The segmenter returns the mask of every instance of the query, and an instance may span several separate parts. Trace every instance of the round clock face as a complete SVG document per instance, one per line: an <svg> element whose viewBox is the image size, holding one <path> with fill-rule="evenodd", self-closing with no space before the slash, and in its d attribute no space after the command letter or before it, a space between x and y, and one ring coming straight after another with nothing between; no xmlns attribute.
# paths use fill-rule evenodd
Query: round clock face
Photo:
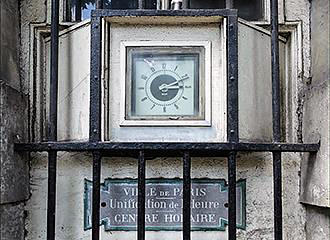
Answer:
<svg viewBox="0 0 330 240"><path fill-rule="evenodd" d="M132 51L128 51L130 62L129 60L130 67L128 74L128 82L130 87L130 91L128 91L130 103L127 116L135 118L150 118L154 119L175 118L190 118L200 116L200 53L195 51L187 50L182 51L174 50L170 48L163 49L160 51L134 48Z"/></svg>

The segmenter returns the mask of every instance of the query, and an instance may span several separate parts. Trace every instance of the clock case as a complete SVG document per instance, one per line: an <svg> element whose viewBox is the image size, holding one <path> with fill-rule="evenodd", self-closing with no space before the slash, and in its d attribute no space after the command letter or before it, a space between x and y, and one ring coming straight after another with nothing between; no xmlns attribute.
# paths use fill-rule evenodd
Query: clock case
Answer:
<svg viewBox="0 0 330 240"><path fill-rule="evenodd" d="M168 142L187 141L196 142L201 141L201 136L205 136L205 141L218 141L225 138L226 124L226 64L221 60L226 58L226 35L225 19L221 17L171 16L139 16L132 18L119 16L106 18L105 24L109 26L105 35L109 44L109 49L105 52L109 54L109 70L108 74L109 94L109 110L108 129L106 139L116 142L154 142L159 141ZM205 52L205 73L203 79L202 99L204 104L204 119L129 119L125 118L128 103L127 98L128 93L126 83L126 49L133 46L154 47L171 47L175 48L194 47L203 47Z"/></svg>
<svg viewBox="0 0 330 240"><path fill-rule="evenodd" d="M121 126L140 126L144 127L151 126L210 126L211 122L211 74L210 76L211 70L211 43L207 41L149 41L141 40L143 41L123 41L120 45L120 52L121 58L120 62L121 66L121 74L122 78L121 83L123 84L121 88L122 92L121 111ZM197 94L197 99L193 99L197 102L198 110L197 114L191 116L187 115L180 116L180 114L165 116L130 116L133 95L131 74L133 73L132 60L129 51L131 48L140 49L137 51L158 55L162 55L167 53L172 54L194 54L198 53L199 58L197 68L194 73L198 75L197 83L193 80L196 89L193 94Z"/></svg>
<svg viewBox="0 0 330 240"><path fill-rule="evenodd" d="M271 141L272 137L271 90L271 60L269 52L271 48L270 32L250 24L242 20L238 20L238 36L228 33L234 30L230 27L229 16L223 16L224 11L190 11L111 11L111 17L105 17L102 26L102 49L100 54L90 49L91 26L89 20L60 32L59 53L62 59L69 59L72 63L65 61L59 61L59 99L58 108L63 110L58 112L58 140L88 140L89 128L89 107L90 85L89 79L90 69L90 58L94 59L92 64L97 65L93 55L99 54L100 58L98 62L102 76L102 81L100 86L102 94L100 119L101 117L102 140L116 142L227 142L230 136L237 133L231 131L236 123L239 128L239 139L245 141ZM209 41L211 45L211 126L121 126L122 78L120 71L120 42L125 41L143 41L147 40L158 41ZM285 40L280 38L279 43L281 76L281 81L285 81ZM50 49L50 40L45 43L46 49ZM49 65L45 65L46 73L49 77ZM239 126L235 118L235 114L240 116ZM46 59L50 59L49 51L46 51ZM236 96L235 92L234 84L238 84ZM47 107L44 116L49 116ZM47 81L45 89L49 88Z"/></svg>

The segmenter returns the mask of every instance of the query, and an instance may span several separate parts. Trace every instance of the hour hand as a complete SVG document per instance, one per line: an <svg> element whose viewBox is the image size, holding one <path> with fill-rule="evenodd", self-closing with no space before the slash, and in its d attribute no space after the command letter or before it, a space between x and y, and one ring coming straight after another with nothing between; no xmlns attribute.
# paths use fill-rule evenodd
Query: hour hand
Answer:
<svg viewBox="0 0 330 240"><path fill-rule="evenodd" d="M183 81L189 79L189 78L187 75L185 76L181 79L176 81L169 84L161 84L163 85L159 86L159 90L168 89L176 89L180 88L179 86L175 86L175 88L170 88L175 85L176 85L181 81Z"/></svg>
<svg viewBox="0 0 330 240"><path fill-rule="evenodd" d="M176 85L172 86L165 85L167 86L161 86L160 85L159 90L170 89L178 89L182 87L177 85L175 86Z"/></svg>

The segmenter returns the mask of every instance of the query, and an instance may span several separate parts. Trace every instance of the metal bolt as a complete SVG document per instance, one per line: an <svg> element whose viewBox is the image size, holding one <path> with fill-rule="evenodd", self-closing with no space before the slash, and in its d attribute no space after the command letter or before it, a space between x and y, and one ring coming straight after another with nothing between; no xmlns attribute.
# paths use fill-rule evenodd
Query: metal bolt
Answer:
<svg viewBox="0 0 330 240"><path fill-rule="evenodd" d="M97 129L94 129L93 132L96 133L97 133Z"/></svg>
<svg viewBox="0 0 330 240"><path fill-rule="evenodd" d="M230 133L234 134L232 133L236 132L234 130L230 130Z"/></svg>
<svg viewBox="0 0 330 240"><path fill-rule="evenodd" d="M98 79L98 76L96 75L94 75L94 79Z"/></svg>
<svg viewBox="0 0 330 240"><path fill-rule="evenodd" d="M235 79L232 75L230 78L231 81L234 81Z"/></svg>
<svg viewBox="0 0 330 240"><path fill-rule="evenodd" d="M229 28L233 28L234 25L232 24L228 25L231 27Z"/></svg>

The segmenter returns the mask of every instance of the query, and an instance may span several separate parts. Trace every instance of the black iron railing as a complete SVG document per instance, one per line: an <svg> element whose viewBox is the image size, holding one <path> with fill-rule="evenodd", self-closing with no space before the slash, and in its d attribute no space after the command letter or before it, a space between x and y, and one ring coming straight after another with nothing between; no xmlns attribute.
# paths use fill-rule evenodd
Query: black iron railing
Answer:
<svg viewBox="0 0 330 240"><path fill-rule="evenodd" d="M317 152L320 144L298 144L280 143L281 136L280 131L280 92L278 39L277 0L273 0L271 6L272 50L273 123L274 143L249 143L239 142L238 119L238 33L237 11L231 9L194 11L190 10L168 11L144 10L144 0L139 0L139 10L102 10L102 1L98 0L97 5L98 10L93 11L91 22L91 55L90 90L90 130L88 142L57 142L57 108L58 76L58 36L59 0L52 0L51 49L50 107L49 126L49 141L40 143L25 143L15 144L15 151L48 151L48 181L47 240L55 240L56 168L57 151L88 151L93 153L93 186L92 209L92 240L99 240L100 216L100 181L102 156L135 156L138 162L138 240L145 240L145 179L146 157L173 156L182 157L183 163L183 236L183 240L190 240L191 226L190 221L191 157L224 156L228 158L229 210L228 214L229 222L228 236L230 240L236 240L236 156L239 151L252 152L268 151L273 153L274 185L274 209L275 225L274 232L275 240L282 240L282 207L281 174L281 152ZM101 141L101 57L102 33L101 22L102 18L110 16L123 16L221 16L227 18L227 44L228 68L227 89L228 93L227 104L227 134L228 138L226 143L111 143ZM188 1L184 1L182 6L187 6Z"/></svg>

